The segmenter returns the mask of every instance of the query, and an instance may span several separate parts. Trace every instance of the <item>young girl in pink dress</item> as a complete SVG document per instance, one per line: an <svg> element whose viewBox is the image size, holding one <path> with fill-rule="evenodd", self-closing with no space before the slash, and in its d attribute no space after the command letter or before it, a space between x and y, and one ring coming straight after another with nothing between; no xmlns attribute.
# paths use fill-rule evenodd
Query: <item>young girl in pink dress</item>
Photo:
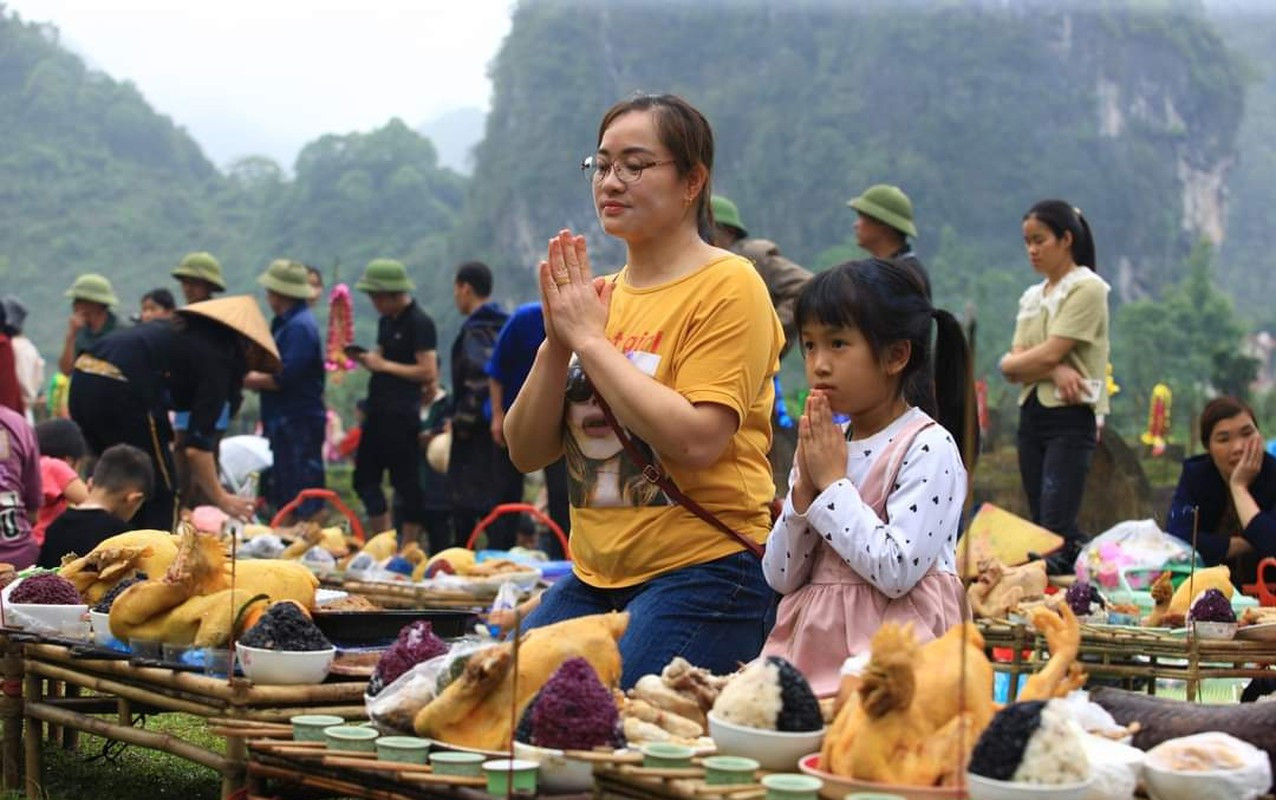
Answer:
<svg viewBox="0 0 1276 800"><path fill-rule="evenodd" d="M836 694L845 658L866 651L882 622L910 622L921 641L933 639L968 616L963 587L956 573L955 546L968 482L959 444L969 386L969 355L960 325L947 311L934 309L916 275L893 261L871 259L843 264L815 277L799 296L796 311L810 392L799 426L799 441L785 505L769 536L763 566L768 583L782 595L776 624L762 653L786 657L805 674L818 696ZM905 401L905 387L921 381L919 395L938 399L938 408L914 408ZM835 424L834 414L850 415L850 426ZM933 358L931 350L932 320L937 328Z"/></svg>

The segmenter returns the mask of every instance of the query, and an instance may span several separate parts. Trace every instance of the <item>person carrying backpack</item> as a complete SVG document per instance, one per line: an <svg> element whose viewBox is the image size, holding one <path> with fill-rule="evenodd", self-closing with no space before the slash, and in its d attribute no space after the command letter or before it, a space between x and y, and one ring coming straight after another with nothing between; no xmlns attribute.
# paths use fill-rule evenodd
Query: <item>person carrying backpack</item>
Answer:
<svg viewBox="0 0 1276 800"><path fill-rule="evenodd" d="M454 283L454 300L457 308L466 318L452 346L451 363L454 409L448 469L456 543L464 543L477 523L495 505L496 459L508 459L505 449L495 446L490 433L490 394L486 367L502 328L510 316L490 299L493 282L491 270L482 262L465 262L458 267ZM511 517L502 520L488 529L489 546L495 549L508 549L514 545L515 520Z"/></svg>

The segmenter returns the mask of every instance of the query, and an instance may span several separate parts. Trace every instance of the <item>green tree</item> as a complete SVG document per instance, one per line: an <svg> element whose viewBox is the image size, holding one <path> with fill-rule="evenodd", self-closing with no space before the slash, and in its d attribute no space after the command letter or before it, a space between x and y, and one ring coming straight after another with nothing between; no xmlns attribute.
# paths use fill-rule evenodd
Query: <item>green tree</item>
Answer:
<svg viewBox="0 0 1276 800"><path fill-rule="evenodd" d="M1174 392L1176 412L1172 421L1182 437L1191 424L1191 414L1199 409L1210 391L1244 391L1253 378L1257 363L1236 354L1246 327L1237 314L1230 298L1216 287L1211 276L1214 253L1209 243L1199 242L1186 261L1184 280L1167 288L1161 301L1147 300L1126 304L1117 314L1112 338L1117 379L1123 388L1122 397L1133 403L1130 416L1141 425L1154 385L1164 381Z"/></svg>

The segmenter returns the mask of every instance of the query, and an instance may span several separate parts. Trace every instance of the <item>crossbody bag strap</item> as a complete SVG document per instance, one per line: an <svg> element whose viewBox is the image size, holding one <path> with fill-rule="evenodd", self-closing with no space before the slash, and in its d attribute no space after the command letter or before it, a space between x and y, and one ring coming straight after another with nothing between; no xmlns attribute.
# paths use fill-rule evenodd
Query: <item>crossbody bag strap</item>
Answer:
<svg viewBox="0 0 1276 800"><path fill-rule="evenodd" d="M640 468L644 479L662 490L669 499L685 508L699 518L735 540L760 560L764 554L764 547L730 527L716 516L693 500L680 490L668 475L644 455L623 427L618 422L609 406L596 390L593 396L609 426L616 435L628 457Z"/></svg>

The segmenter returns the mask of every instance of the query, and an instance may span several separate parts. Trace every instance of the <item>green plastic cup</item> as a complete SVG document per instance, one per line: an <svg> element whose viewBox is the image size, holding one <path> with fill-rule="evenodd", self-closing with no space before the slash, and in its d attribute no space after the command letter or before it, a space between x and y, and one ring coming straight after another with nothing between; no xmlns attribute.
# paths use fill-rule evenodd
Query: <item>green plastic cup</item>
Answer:
<svg viewBox="0 0 1276 800"><path fill-rule="evenodd" d="M819 791L823 784L820 779L812 776L790 773L778 773L764 776L761 782L766 791L766 800L817 800Z"/></svg>
<svg viewBox="0 0 1276 800"><path fill-rule="evenodd" d="M300 715L289 718L293 729L293 737L295 741L321 742L325 740L324 732L326 728L344 725L344 719L340 717L331 715Z"/></svg>
<svg viewBox="0 0 1276 800"><path fill-rule="evenodd" d="M663 742L645 744L639 749L644 757L643 766L647 768L685 768L690 767L694 751L691 747Z"/></svg>
<svg viewBox="0 0 1276 800"><path fill-rule="evenodd" d="M430 744L429 740L416 737L402 736L383 736L375 740L375 745L379 760L423 765L427 763L427 757Z"/></svg>
<svg viewBox="0 0 1276 800"><path fill-rule="evenodd" d="M487 790L489 794L499 797L508 794L512 791L534 793L537 787L537 775L539 766L536 762L519 759L496 759L482 763L482 767L487 777Z"/></svg>
<svg viewBox="0 0 1276 800"><path fill-rule="evenodd" d="M482 754L456 751L437 751L429 754L428 759L430 764L433 768L435 774L470 777L482 777L482 766L485 758Z"/></svg>
<svg viewBox="0 0 1276 800"><path fill-rule="evenodd" d="M755 773L760 767L759 762L753 759L743 757L719 755L707 757L702 761L706 771L705 780L706 784L713 785L726 785L749 784L753 782Z"/></svg>
<svg viewBox="0 0 1276 800"><path fill-rule="evenodd" d="M379 733L372 728L341 725L324 728L324 737L330 750L361 752L375 753L375 740L379 737Z"/></svg>

